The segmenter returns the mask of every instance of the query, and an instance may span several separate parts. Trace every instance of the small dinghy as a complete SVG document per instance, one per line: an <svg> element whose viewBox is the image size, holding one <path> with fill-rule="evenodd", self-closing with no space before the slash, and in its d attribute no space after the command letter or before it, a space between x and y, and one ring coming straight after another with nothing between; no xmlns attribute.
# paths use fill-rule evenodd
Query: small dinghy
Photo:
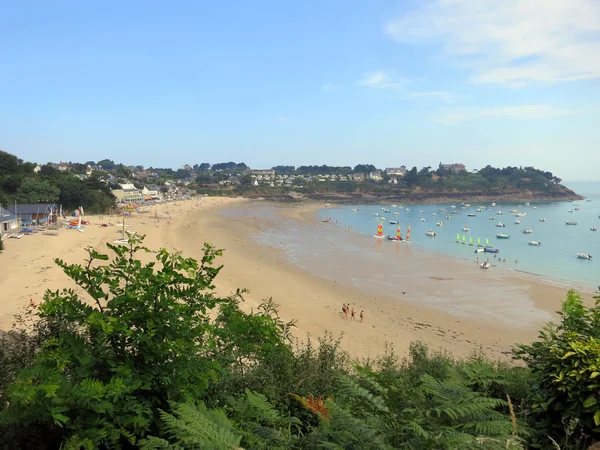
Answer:
<svg viewBox="0 0 600 450"><path fill-rule="evenodd" d="M496 238L501 239L509 239L510 237L509 235L505 234L496 234Z"/></svg>
<svg viewBox="0 0 600 450"><path fill-rule="evenodd" d="M436 236L436 232L435 232L431 230L430 230L426 232L426 236L436 237L434 236Z"/></svg>
<svg viewBox="0 0 600 450"><path fill-rule="evenodd" d="M528 244L532 246L541 246L541 242L537 241L529 241Z"/></svg>
<svg viewBox="0 0 600 450"><path fill-rule="evenodd" d="M577 258L582 259L591 260L592 258L592 256L588 254L584 253L579 253L575 256L577 256Z"/></svg>
<svg viewBox="0 0 600 450"><path fill-rule="evenodd" d="M577 222L573 221L569 221L565 223L567 224L565 225L577 225Z"/></svg>
<svg viewBox="0 0 600 450"><path fill-rule="evenodd" d="M591 229L589 230L593 231L597 231L597 228L593 226L589 228Z"/></svg>
<svg viewBox="0 0 600 450"><path fill-rule="evenodd" d="M529 234L532 233L532 230L528 228L524 228L522 232L525 234Z"/></svg>

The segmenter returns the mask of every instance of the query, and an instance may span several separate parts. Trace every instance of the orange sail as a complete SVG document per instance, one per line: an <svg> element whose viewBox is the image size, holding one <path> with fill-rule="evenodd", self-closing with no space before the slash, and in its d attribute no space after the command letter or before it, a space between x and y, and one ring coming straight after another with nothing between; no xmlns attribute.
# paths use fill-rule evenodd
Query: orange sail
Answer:
<svg viewBox="0 0 600 450"><path fill-rule="evenodd" d="M377 232L377 236L383 236L383 224L380 222L378 225Z"/></svg>
<svg viewBox="0 0 600 450"><path fill-rule="evenodd" d="M407 241L410 240L410 235L411 231L410 226L409 224L408 227L406 239Z"/></svg>

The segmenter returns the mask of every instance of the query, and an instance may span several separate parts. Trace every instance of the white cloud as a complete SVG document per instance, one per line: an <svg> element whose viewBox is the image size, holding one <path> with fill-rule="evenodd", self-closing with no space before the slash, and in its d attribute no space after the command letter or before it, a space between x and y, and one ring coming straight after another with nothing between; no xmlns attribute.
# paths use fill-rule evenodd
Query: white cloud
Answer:
<svg viewBox="0 0 600 450"><path fill-rule="evenodd" d="M384 90L388 90L396 95L398 99L417 98L427 98L436 99L448 102L453 101L453 96L450 92L444 91L418 91L414 92L409 90L408 86L423 80L411 80L399 77L391 72L384 71L368 72L358 83L359 86L366 86L372 88Z"/></svg>
<svg viewBox="0 0 600 450"><path fill-rule="evenodd" d="M537 82L550 83L600 78L600 1L596 0L427 0L417 9L393 20L385 26L386 33L402 43L430 43L443 45L445 56L452 58L472 71L470 81L478 83L497 83L521 85Z"/></svg>
<svg viewBox="0 0 600 450"><path fill-rule="evenodd" d="M573 114L577 111L559 108L549 105L540 104L538 105L524 105L504 107L491 107L469 112L450 113L442 114L433 118L434 121L449 124L453 124L472 119L483 117L500 117L514 119L544 119L571 114Z"/></svg>

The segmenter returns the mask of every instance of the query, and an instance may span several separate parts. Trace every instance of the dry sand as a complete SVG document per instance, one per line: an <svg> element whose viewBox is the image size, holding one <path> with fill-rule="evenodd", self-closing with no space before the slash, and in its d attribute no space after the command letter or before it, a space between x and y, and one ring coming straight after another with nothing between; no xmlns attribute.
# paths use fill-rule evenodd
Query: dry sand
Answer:
<svg viewBox="0 0 600 450"><path fill-rule="evenodd" d="M172 219L157 222L149 215L136 214L125 220L133 225L128 229L147 235L145 245L152 249L164 248L180 250L187 256L200 258L205 240L226 251L219 263L225 265L215 282L218 293L225 295L235 292L238 287L250 289L243 307L249 311L271 296L280 306L280 316L286 320L297 319L296 337L321 337L327 330L336 336L343 335L341 346L356 358L374 357L382 353L387 342L400 354L405 354L411 341L422 340L437 348L445 348L463 357L480 349L491 357L506 359L513 343L534 340L546 317L557 310L566 293L565 289L515 275L491 278L497 282L509 283L545 314L527 322L513 324L469 315L460 318L434 305L418 302L418 295L437 289L435 284L446 282L447 267L423 255L408 258L401 269L413 274L415 282L406 283L406 299L380 294L375 295L366 289L316 276L288 262L283 250L256 242L249 236L262 232L271 225L268 217L250 214L258 205L241 199L203 198L199 200L159 206L158 211L164 216L171 215ZM98 226L108 218L93 217L83 233L63 229L56 238L39 234L5 241L5 250L0 256L0 329L9 330L14 315L27 305L30 299L40 301L46 289L55 290L75 286L53 262L57 256L70 263L84 262L86 246L100 247L118 237L119 225L103 228ZM314 205L278 208L281 216L295 220L300 226L317 228ZM471 269L456 260L452 274L453 282L466 282ZM356 307L357 321L348 320L340 313L343 302ZM246 209L244 215L220 215L220 209ZM365 321L360 323L358 315L362 308L365 312Z"/></svg>

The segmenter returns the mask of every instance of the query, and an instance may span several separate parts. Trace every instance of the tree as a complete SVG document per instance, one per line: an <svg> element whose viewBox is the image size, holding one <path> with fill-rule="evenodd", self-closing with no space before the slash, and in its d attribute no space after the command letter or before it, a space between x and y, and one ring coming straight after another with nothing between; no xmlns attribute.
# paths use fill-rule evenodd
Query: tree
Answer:
<svg viewBox="0 0 600 450"><path fill-rule="evenodd" d="M354 167L354 172L359 173L370 173L376 170L375 166L371 164L359 164Z"/></svg>
<svg viewBox="0 0 600 450"><path fill-rule="evenodd" d="M58 170L49 163L42 166L41 165L40 171L40 175L47 176L53 176L57 174Z"/></svg>
<svg viewBox="0 0 600 450"><path fill-rule="evenodd" d="M589 444L600 440L600 296L595 297L596 303L591 307L586 306L581 298L575 291L570 290L560 312L561 320L559 324L550 323L540 332L538 341L525 345L519 345L515 351L516 356L526 362L535 377L529 397L532 426L539 430L537 444L550 449L553 445L550 438L557 442L561 448L587 448Z"/></svg>
<svg viewBox="0 0 600 450"><path fill-rule="evenodd" d="M201 171L205 171L210 169L211 165L208 163L201 163L198 167L199 170Z"/></svg>
<svg viewBox="0 0 600 450"><path fill-rule="evenodd" d="M17 201L20 203L49 203L58 201L60 194L58 187L47 180L39 180L33 177L26 177L17 191Z"/></svg>
<svg viewBox="0 0 600 450"><path fill-rule="evenodd" d="M15 156L9 153L0 150L0 175L6 175L13 174L17 172L22 161Z"/></svg>
<svg viewBox="0 0 600 450"><path fill-rule="evenodd" d="M103 169L110 171L114 169L116 167L116 163L115 165L114 161L108 159L104 159L99 161L96 164L103 167Z"/></svg>
<svg viewBox="0 0 600 450"><path fill-rule="evenodd" d="M416 166L414 166L411 170L407 171L404 177L403 176L403 180L409 187L413 187L418 185L419 181L419 177L418 175Z"/></svg>
<svg viewBox="0 0 600 450"><path fill-rule="evenodd" d="M47 291L37 313L36 327L44 331L44 345L39 348L33 363L21 371L0 399L6 408L0 413L0 424L12 424L25 435L41 427L59 442L47 441L49 448L57 448L61 442L68 448L120 448L134 445L137 440L160 432L159 411L169 412L174 402L200 398L228 365L242 361L251 365L262 350L284 342L290 326L273 316L270 309L261 307L256 313L246 315L238 309L242 292L227 298L215 297L213 282L221 267L212 265L221 252L208 245L200 261L162 250L157 253L153 262L143 263L135 258L137 253L151 253L138 239L132 238L130 247L107 245L114 255L111 262L108 255L89 248L85 266L55 260L64 271L95 302L94 307L70 289L53 292ZM13 443L13 448L24 448ZM26 438L19 435L14 440Z"/></svg>

